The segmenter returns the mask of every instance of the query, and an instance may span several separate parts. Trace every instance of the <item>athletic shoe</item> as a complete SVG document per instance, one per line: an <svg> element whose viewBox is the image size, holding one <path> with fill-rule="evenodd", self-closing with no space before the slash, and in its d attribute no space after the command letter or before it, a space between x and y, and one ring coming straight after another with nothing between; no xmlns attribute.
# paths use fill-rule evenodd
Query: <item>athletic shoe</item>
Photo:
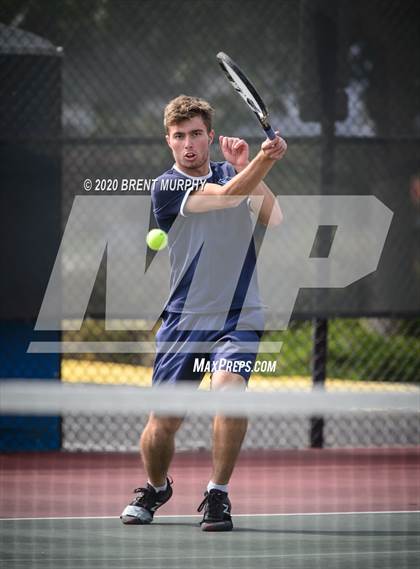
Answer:
<svg viewBox="0 0 420 569"><path fill-rule="evenodd" d="M210 492L205 492L204 499L198 508L198 512L200 512L204 509L203 519L200 523L202 531L230 531L233 529L233 525L231 517L231 504L227 493L216 489L211 489Z"/></svg>
<svg viewBox="0 0 420 569"><path fill-rule="evenodd" d="M172 489L173 480L167 477L167 486L166 490L158 492L148 483L146 488L141 487L134 490L137 495L136 497L123 511L120 518L124 524L150 524L153 520L154 514L157 509L168 501L171 497L173 492Z"/></svg>

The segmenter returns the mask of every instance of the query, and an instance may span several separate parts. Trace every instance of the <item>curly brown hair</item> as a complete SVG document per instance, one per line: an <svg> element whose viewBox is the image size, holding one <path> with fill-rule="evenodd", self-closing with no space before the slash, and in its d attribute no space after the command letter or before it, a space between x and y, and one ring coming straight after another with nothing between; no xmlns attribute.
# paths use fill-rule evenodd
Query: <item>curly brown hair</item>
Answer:
<svg viewBox="0 0 420 569"><path fill-rule="evenodd" d="M165 108L164 115L164 126L167 133L170 126L177 124L183 121L188 120L196 116L201 116L208 132L210 132L212 128L212 121L214 110L208 102L203 99L184 95L180 95L169 102Z"/></svg>

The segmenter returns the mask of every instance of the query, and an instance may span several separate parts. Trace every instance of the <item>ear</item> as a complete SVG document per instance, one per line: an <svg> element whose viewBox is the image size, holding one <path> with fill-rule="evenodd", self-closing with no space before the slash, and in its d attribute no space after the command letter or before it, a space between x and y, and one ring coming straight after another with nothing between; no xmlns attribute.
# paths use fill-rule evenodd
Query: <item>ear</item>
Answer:
<svg viewBox="0 0 420 569"><path fill-rule="evenodd" d="M165 138L167 143L170 148L171 148L170 139L169 135L167 135L169 134L165 135Z"/></svg>
<svg viewBox="0 0 420 569"><path fill-rule="evenodd" d="M214 138L215 134L215 131L213 129L209 132L208 137L209 135L209 145L213 143Z"/></svg>

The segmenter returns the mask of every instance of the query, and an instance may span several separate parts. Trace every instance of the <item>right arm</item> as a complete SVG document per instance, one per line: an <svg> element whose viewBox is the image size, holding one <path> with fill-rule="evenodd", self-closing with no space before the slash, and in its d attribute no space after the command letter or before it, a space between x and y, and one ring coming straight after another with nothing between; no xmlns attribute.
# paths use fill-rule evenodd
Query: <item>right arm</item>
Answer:
<svg viewBox="0 0 420 569"><path fill-rule="evenodd" d="M277 136L274 141L267 140L262 143L260 152L256 156L246 167L227 183L223 186L216 184L209 183L205 184L204 188L191 193L186 202L184 210L187 213L197 213L237 206L242 201L248 197L269 172L277 160L280 160L286 150L286 144L284 140Z"/></svg>

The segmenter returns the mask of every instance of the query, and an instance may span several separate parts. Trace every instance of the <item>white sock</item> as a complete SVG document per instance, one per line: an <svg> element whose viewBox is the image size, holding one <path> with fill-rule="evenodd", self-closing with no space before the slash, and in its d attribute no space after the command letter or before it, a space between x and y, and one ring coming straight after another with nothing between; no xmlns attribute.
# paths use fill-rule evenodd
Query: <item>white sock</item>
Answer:
<svg viewBox="0 0 420 569"><path fill-rule="evenodd" d="M167 488L167 482L166 480L165 485L161 486L155 486L149 481L148 480L148 484L153 487L156 492L158 492L165 491Z"/></svg>
<svg viewBox="0 0 420 569"><path fill-rule="evenodd" d="M228 493L228 487L227 483L226 485L217 484L211 481L210 481L207 486L207 491L210 492L210 490L215 489Z"/></svg>

